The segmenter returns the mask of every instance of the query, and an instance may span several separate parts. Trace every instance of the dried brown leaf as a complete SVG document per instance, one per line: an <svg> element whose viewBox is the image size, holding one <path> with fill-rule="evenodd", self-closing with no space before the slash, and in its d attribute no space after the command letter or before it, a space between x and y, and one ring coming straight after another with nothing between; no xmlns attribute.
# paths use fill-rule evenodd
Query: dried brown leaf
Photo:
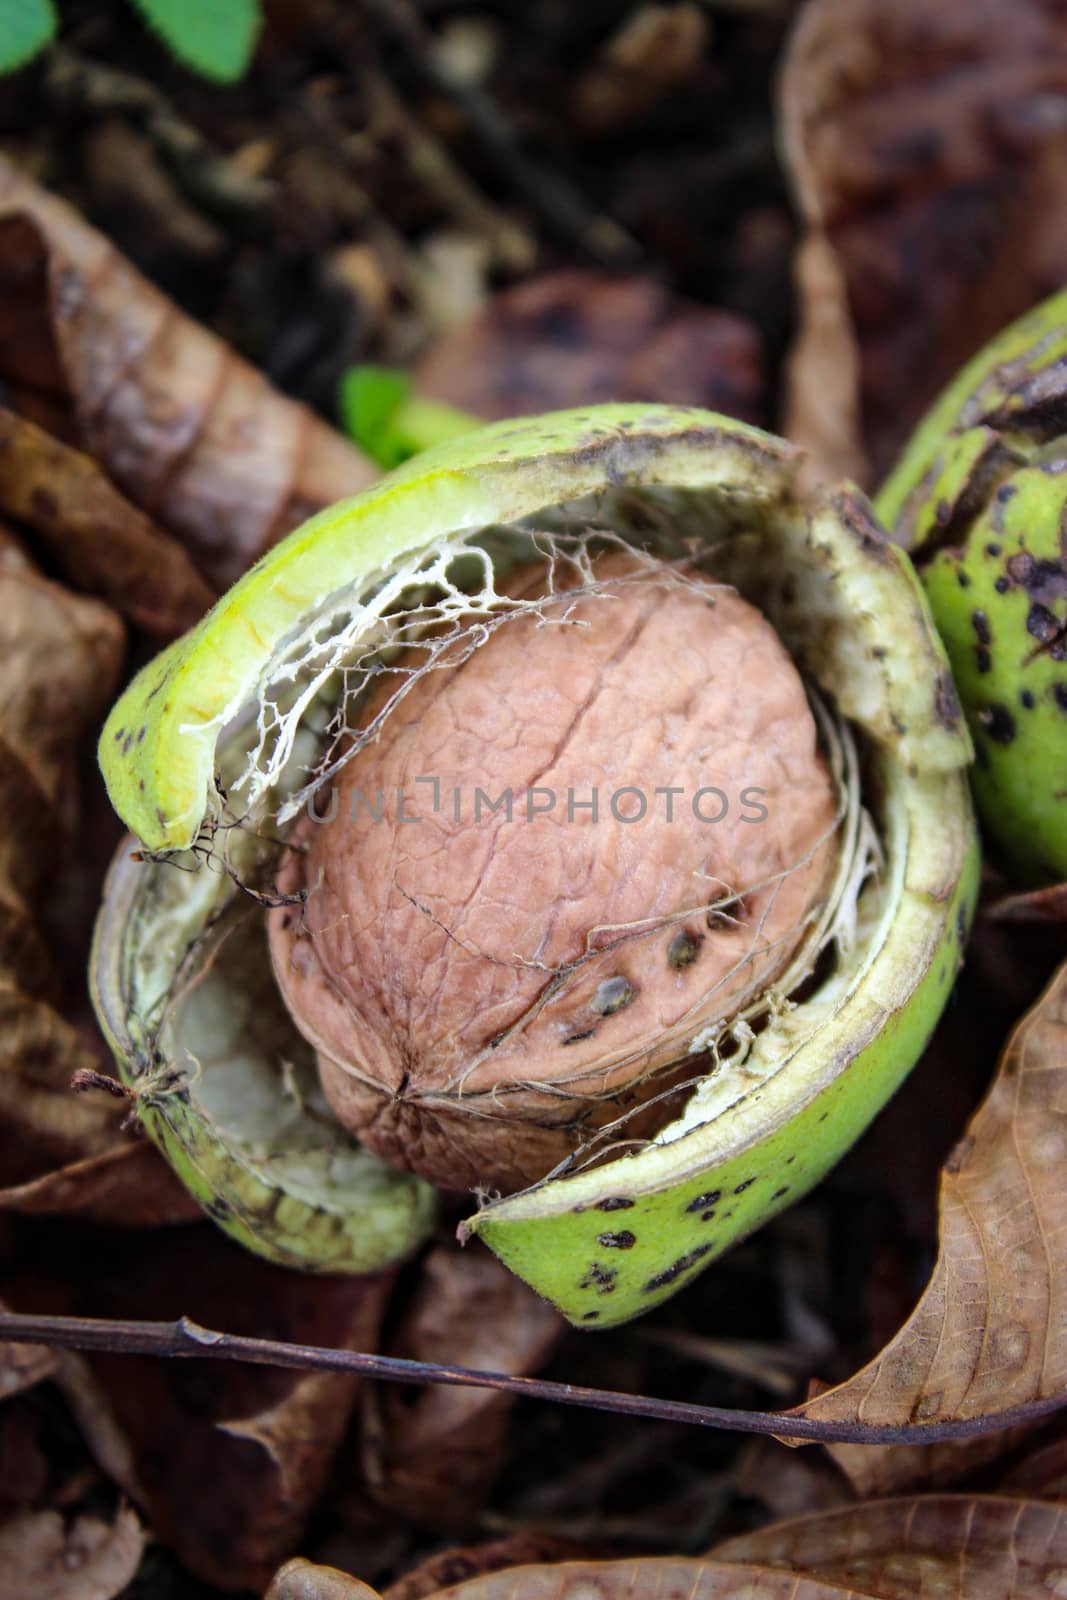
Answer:
<svg viewBox="0 0 1067 1600"><path fill-rule="evenodd" d="M763 1437L749 1440L743 1448L735 1468L734 1484L737 1495L760 1502L768 1518L779 1519L824 1511L852 1501L846 1480L826 1459L822 1452L794 1451L775 1439Z"/></svg>
<svg viewBox="0 0 1067 1600"><path fill-rule="evenodd" d="M91 459L57 440L30 421L0 408L0 510L35 531L69 582L104 599L136 625L165 640L191 627L211 604L215 594L196 571L184 549L118 492Z"/></svg>
<svg viewBox="0 0 1067 1600"><path fill-rule="evenodd" d="M628 1560L529 1565L471 1579L438 1593L446 1600L514 1600L639 1600L742 1600L877 1600L871 1591L839 1586L762 1566L727 1564L716 1561L663 1557L650 1557Z"/></svg>
<svg viewBox="0 0 1067 1600"><path fill-rule="evenodd" d="M584 1558L594 1552L582 1548L574 1541L551 1533L529 1530L481 1545L446 1549L429 1557L383 1591L382 1600L426 1600L439 1592L474 1578L520 1566L555 1563Z"/></svg>
<svg viewBox="0 0 1067 1600"><path fill-rule="evenodd" d="M497 1474L506 1447L512 1398L476 1389L426 1387L409 1396L397 1386L367 1391L363 1468L375 1501L422 1524L447 1527L468 1525L476 1518ZM435 1248L423 1261L418 1285L388 1351L392 1355L520 1374L534 1373L551 1353L564 1327L555 1312L484 1250L462 1250L452 1244Z"/></svg>
<svg viewBox="0 0 1067 1600"><path fill-rule="evenodd" d="M5 1600L96 1600L112 1600L124 1590L138 1569L145 1538L135 1515L127 1509L121 1509L112 1525L90 1516L80 1516L69 1522L54 1510L21 1512L0 1525L0 1573L3 1577Z"/></svg>
<svg viewBox="0 0 1067 1600"><path fill-rule="evenodd" d="M846 1477L856 1496L865 1499L895 1495L905 1491L918 1492L952 1488L1012 1451L1031 1432L1026 1427L996 1431L970 1440L924 1445L867 1446L858 1444L829 1444L825 1449Z"/></svg>
<svg viewBox="0 0 1067 1600"><path fill-rule="evenodd" d="M1067 1432L1061 1423L1057 1429L1059 1436L1048 1439L1018 1462L1001 1477L997 1486L999 1491L1039 1499L1067 1501Z"/></svg>
<svg viewBox="0 0 1067 1600"><path fill-rule="evenodd" d="M377 1592L361 1581L335 1568L316 1564L301 1558L293 1558L276 1573L263 1600L378 1600Z"/></svg>
<svg viewBox="0 0 1067 1600"><path fill-rule="evenodd" d="M0 976L0 1127L4 1135L0 1152L0 1183L8 1187L29 1182L55 1167L97 1155L114 1145L122 1110L115 1101L104 1095L76 1096L70 1092L70 1081L76 1069L96 1070L102 1062L77 1031L48 1004L27 996Z"/></svg>
<svg viewBox="0 0 1067 1600"><path fill-rule="evenodd" d="M498 418L613 400L648 400L705 406L747 420L760 420L763 402L762 351L754 327L736 313L711 309L677 297L649 277L622 277L576 269L538 276L496 295L484 311L439 339L415 368L415 383L421 391L485 418Z"/></svg>
<svg viewBox="0 0 1067 1600"><path fill-rule="evenodd" d="M0 742L4 751L4 768L14 763L20 771L24 806L30 805L31 784L37 789L37 805L57 815L69 829L76 815L75 756L78 742L108 702L116 689L124 642L123 626L108 607L76 595L26 568L0 571ZM32 814L11 816L4 831L33 821Z"/></svg>
<svg viewBox="0 0 1067 1600"><path fill-rule="evenodd" d="M850 1380L809 1400L793 1414L826 1420L900 1424L915 1420L978 1419L1031 1400L1062 1393L1067 1379L1067 1152L1067 969L1065 965L1008 1040L993 1087L943 1170L940 1198L940 1251L932 1277L917 1308L889 1345Z"/></svg>
<svg viewBox="0 0 1067 1600"><path fill-rule="evenodd" d="M70 1374L75 1407L88 1443L105 1471L113 1472L144 1513L158 1538L197 1576L224 1589L263 1589L280 1563L298 1549L306 1518L321 1493L347 1426L358 1385L348 1376L186 1360L175 1362L101 1355L86 1362L92 1381ZM387 1275L359 1278L302 1275L271 1266L205 1226L101 1240L99 1253L72 1252L57 1241L57 1257L35 1259L33 1276L10 1280L5 1292L15 1308L46 1304L84 1315L173 1319L185 1313L205 1325L294 1342L370 1351L375 1348L390 1281Z"/></svg>
<svg viewBox="0 0 1067 1600"><path fill-rule="evenodd" d="M39 924L39 912L60 866L86 843L74 837L78 812L78 748L116 686L125 634L116 615L97 601L78 597L38 573L16 543L7 542L0 572L0 1131L0 1187L31 1183L55 1166L98 1156L118 1139L119 1108L102 1097L78 1098L70 1094L70 1080L76 1070L95 1070L103 1064L99 1046L51 1006L59 985ZM65 1009L77 1009L68 995Z"/></svg>
<svg viewBox="0 0 1067 1600"><path fill-rule="evenodd" d="M846 1586L853 1585L884 1600L913 1600L916 1595L958 1596L960 1600L1047 1600L1067 1588L1067 1511L1051 1504L1005 1496L933 1495L879 1501L772 1525L718 1544L712 1553L716 1560L759 1563Z"/></svg>
<svg viewBox="0 0 1067 1600"><path fill-rule="evenodd" d="M868 455L867 479L880 478L930 401L964 361L994 333L1067 279L1067 165L1062 156L1067 113L1067 16L1044 0L975 0L969 5L933 5L921 0L808 0L787 49L781 83L782 142L800 205L811 233L800 264L810 266L812 249L836 258L840 281L801 272L801 340L792 366L789 432L816 451L829 445L829 471ZM859 353L855 382L845 387L837 364L843 341L819 335L838 324L853 326ZM836 430L823 393L841 402Z"/></svg>
<svg viewBox="0 0 1067 1600"><path fill-rule="evenodd" d="M1041 888L1007 895L991 904L985 912L988 917L997 922L1029 925L1038 924L1067 925L1067 882Z"/></svg>
<svg viewBox="0 0 1067 1600"><path fill-rule="evenodd" d="M73 1161L23 1183L0 1189L0 1213L40 1216L75 1216L83 1222L149 1228L199 1219L203 1212L153 1145L129 1136L94 1155Z"/></svg>
<svg viewBox="0 0 1067 1600"><path fill-rule="evenodd" d="M223 588L271 544L319 508L366 486L374 470L345 439L303 406L279 394L263 375L174 306L66 203L37 186L8 161L0 158L0 374L19 386L19 409L48 419L49 431L61 435L64 407L73 406L80 443L133 501L183 541L205 578Z"/></svg>

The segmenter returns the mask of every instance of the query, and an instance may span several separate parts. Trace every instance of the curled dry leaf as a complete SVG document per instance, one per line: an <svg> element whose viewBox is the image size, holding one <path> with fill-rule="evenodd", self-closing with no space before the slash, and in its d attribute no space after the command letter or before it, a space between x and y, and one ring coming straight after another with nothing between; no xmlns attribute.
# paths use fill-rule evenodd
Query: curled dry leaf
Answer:
<svg viewBox="0 0 1067 1600"><path fill-rule="evenodd" d="M138 1569L145 1538L135 1515L123 1508L110 1525L95 1517L81 1516L69 1521L55 1511L25 1511L0 1524L0 1566L5 1600L106 1600L112 1600L125 1589Z"/></svg>
<svg viewBox="0 0 1067 1600"><path fill-rule="evenodd" d="M1067 116L1067 17L1043 0L976 0L973 4L932 6L923 0L812 0L803 9L785 56L780 103L783 147L809 235L800 259L801 337L791 371L789 432L816 452L829 445L828 470L867 466L867 478L880 477L931 400L970 353L1067 278L1067 167L1062 158ZM837 428L827 414L827 394L839 400ZM858 362L850 351L850 328L858 345ZM849 394L841 377L856 374Z"/></svg>
<svg viewBox="0 0 1067 1600"><path fill-rule="evenodd" d="M475 1520L498 1472L506 1449L512 1398L478 1389L424 1387L410 1398L399 1386L368 1389L364 1403L367 1419L362 1445L363 1469L375 1501L419 1523L443 1527L463 1526ZM389 1354L415 1360L434 1361L517 1374L532 1374L548 1359L562 1331L564 1323L550 1307L482 1248L462 1251L450 1244L437 1247L424 1259L415 1293L390 1345Z"/></svg>
<svg viewBox="0 0 1067 1600"><path fill-rule="evenodd" d="M435 343L414 370L418 390L490 420L610 400L649 400L701 406L746 420L760 421L763 409L762 351L756 330L741 316L678 298L649 277L622 277L576 269L541 275L496 295L485 310Z"/></svg>
<svg viewBox="0 0 1067 1600"><path fill-rule="evenodd" d="M960 1600L1046 1600L1062 1592L1067 1575L1067 1513L1060 1506L1007 1496L932 1495L879 1501L768 1526L717 1545L712 1553L716 1560L758 1563L845 1586L853 1585L884 1600L911 1600L918 1595L958 1596Z"/></svg>
<svg viewBox="0 0 1067 1600"><path fill-rule="evenodd" d="M793 1414L825 1420L904 1424L913 1420L981 1419L1029 1401L1062 1393L1067 1383L1067 1257L1063 1248L1067 1219L1067 964L1009 1038L992 1089L944 1169L940 1195L940 1250L934 1273L915 1312L890 1344L850 1380L809 1400Z"/></svg>
<svg viewBox="0 0 1067 1600"><path fill-rule="evenodd" d="M215 596L182 547L118 493L94 462L25 419L0 408L0 511L34 530L69 582L109 602L132 623L166 640L190 628L210 605Z"/></svg>
<svg viewBox="0 0 1067 1600"><path fill-rule="evenodd" d="M0 373L17 387L21 409L48 416L55 432L67 406L73 410L79 442L131 499L184 542L203 575L218 588L226 586L268 546L319 508L367 486L374 471L351 445L304 406L282 396L265 377L178 309L66 203L37 186L6 159L0 161ZM37 392L23 404L24 390Z"/></svg>

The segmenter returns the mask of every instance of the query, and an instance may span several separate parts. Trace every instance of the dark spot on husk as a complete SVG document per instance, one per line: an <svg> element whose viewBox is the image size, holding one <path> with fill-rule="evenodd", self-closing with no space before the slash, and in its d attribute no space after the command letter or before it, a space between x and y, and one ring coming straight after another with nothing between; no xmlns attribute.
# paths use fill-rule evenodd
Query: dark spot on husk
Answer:
<svg viewBox="0 0 1067 1600"><path fill-rule="evenodd" d="M204 1204L204 1209L216 1222L226 1222L232 1215L232 1209L228 1202L220 1196L216 1196Z"/></svg>
<svg viewBox="0 0 1067 1600"><path fill-rule="evenodd" d="M1002 548L998 543L990 542L985 547L988 556L995 558L1001 554Z"/></svg>
<svg viewBox="0 0 1067 1600"><path fill-rule="evenodd" d="M1026 709L1033 709L1035 705L1035 698L1032 692L1028 689L1023 688L1020 692L1019 697L1021 705Z"/></svg>
<svg viewBox="0 0 1067 1600"><path fill-rule="evenodd" d="M790 1192L790 1185L783 1185L776 1190L772 1195L772 1200L776 1200L783 1197Z"/></svg>
<svg viewBox="0 0 1067 1600"><path fill-rule="evenodd" d="M116 742L121 742L125 736L126 731L124 727L117 730L114 736Z"/></svg>
<svg viewBox="0 0 1067 1600"><path fill-rule="evenodd" d="M757 1181L756 1175L753 1175L743 1181L734 1188L733 1192L735 1196L743 1193L753 1184Z"/></svg>
<svg viewBox="0 0 1067 1600"><path fill-rule="evenodd" d="M604 1198L596 1204L596 1209L605 1212L612 1212L632 1208L635 1203L631 1198L620 1196Z"/></svg>
<svg viewBox="0 0 1067 1600"><path fill-rule="evenodd" d="M992 641L992 633L987 615L983 609L976 609L972 614L972 625L979 643L988 646Z"/></svg>
<svg viewBox="0 0 1067 1600"><path fill-rule="evenodd" d="M136 741L139 745L145 737L147 730L145 726L142 726L138 731L136 738Z"/></svg>
<svg viewBox="0 0 1067 1600"><path fill-rule="evenodd" d="M690 1213L701 1212L717 1203L722 1197L722 1189L710 1190L697 1196L686 1205L685 1212Z"/></svg>
<svg viewBox="0 0 1067 1600"><path fill-rule="evenodd" d="M1007 593L1011 586L1010 581L1007 577L1000 575L994 580L994 588L1000 594Z"/></svg>
<svg viewBox="0 0 1067 1600"><path fill-rule="evenodd" d="M591 1009L599 1015L607 1017L615 1014L630 1004L635 997L637 991L631 982L625 977L619 975L604 980L598 985L591 1003Z"/></svg>
<svg viewBox="0 0 1067 1600"><path fill-rule="evenodd" d="M1067 683L1061 682L1057 682L1053 687L1053 696L1060 710L1067 713Z"/></svg>
<svg viewBox="0 0 1067 1600"><path fill-rule="evenodd" d="M595 1261L589 1268L585 1276L579 1283L579 1288L584 1289L596 1288L598 1294L609 1294L616 1289L617 1269L604 1267Z"/></svg>
<svg viewBox="0 0 1067 1600"><path fill-rule="evenodd" d="M796 1159L796 1154L792 1154L786 1159L785 1165L790 1165L794 1163Z"/></svg>
<svg viewBox="0 0 1067 1600"><path fill-rule="evenodd" d="M713 1207L700 1213L700 1220L703 1222L709 1222L717 1215L717 1208Z"/></svg>
<svg viewBox="0 0 1067 1600"><path fill-rule="evenodd" d="M702 941L701 937L682 930L673 937L668 948L668 962L671 968L678 970L686 969L697 960Z"/></svg>
<svg viewBox="0 0 1067 1600"><path fill-rule="evenodd" d="M966 588L970 586L971 580L966 571L959 567L956 574L959 587Z"/></svg>
<svg viewBox="0 0 1067 1600"><path fill-rule="evenodd" d="M583 1314L583 1321L593 1321L599 1319L602 1313L598 1310L594 1309Z"/></svg>
<svg viewBox="0 0 1067 1600"><path fill-rule="evenodd" d="M985 708L978 712L978 720L990 739L1000 744L1007 745L1013 742L1017 731L1014 716L1006 707L998 703Z"/></svg>
<svg viewBox="0 0 1067 1600"><path fill-rule="evenodd" d="M631 1230L621 1230L613 1233L607 1232L597 1235L598 1243L607 1248L611 1248L628 1250L636 1244L636 1235Z"/></svg>
<svg viewBox="0 0 1067 1600"><path fill-rule="evenodd" d="M648 1280L643 1287L643 1293L653 1293L673 1283L686 1271L714 1249L712 1242L705 1242L680 1257L661 1273Z"/></svg>
<svg viewBox="0 0 1067 1600"><path fill-rule="evenodd" d="M978 672L983 674L989 672L992 666L992 659L990 650L986 647L981 645L975 647L976 664Z"/></svg>
<svg viewBox="0 0 1067 1600"><path fill-rule="evenodd" d="M1029 608L1026 625L1028 632L1041 643L1048 643L1055 639L1061 628L1055 616L1048 607L1035 601Z"/></svg>

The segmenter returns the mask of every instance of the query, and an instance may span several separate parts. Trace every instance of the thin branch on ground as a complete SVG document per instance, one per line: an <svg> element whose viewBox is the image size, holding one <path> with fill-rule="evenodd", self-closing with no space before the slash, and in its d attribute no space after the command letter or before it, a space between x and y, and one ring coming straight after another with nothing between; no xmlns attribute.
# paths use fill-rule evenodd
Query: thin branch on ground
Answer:
<svg viewBox="0 0 1067 1600"><path fill-rule="evenodd" d="M290 1343L208 1330L185 1316L172 1322L0 1313L0 1342L84 1351L173 1359L220 1359L306 1372L336 1372L391 1382L485 1389L587 1409L750 1434L768 1435L791 1442L929 1445L974 1438L1039 1420L1067 1407L1067 1393L1045 1396L981 1417L899 1425L820 1421L787 1412L748 1411L656 1398L546 1380L346 1350Z"/></svg>

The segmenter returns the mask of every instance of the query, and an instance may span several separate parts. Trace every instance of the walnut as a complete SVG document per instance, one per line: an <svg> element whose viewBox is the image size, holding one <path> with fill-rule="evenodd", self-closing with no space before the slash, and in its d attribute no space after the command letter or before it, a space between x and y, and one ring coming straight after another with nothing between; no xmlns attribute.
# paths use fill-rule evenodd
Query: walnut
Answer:
<svg viewBox="0 0 1067 1600"><path fill-rule="evenodd" d="M307 890L306 904L270 913L271 956L287 1006L317 1053L324 1090L339 1118L367 1147L445 1187L517 1188L535 1182L607 1124L622 1120L608 1142L647 1137L678 1112L684 1086L708 1066L689 1054L695 1035L749 1006L783 972L826 893L836 860L835 797L800 674L767 619L732 589L657 563L612 555L597 560L594 584L576 601L546 599L539 615L518 610L461 663L422 674L389 711L380 734L341 769L325 823L303 818L279 882L282 891ZM546 594L547 568L529 568L512 593Z"/></svg>

